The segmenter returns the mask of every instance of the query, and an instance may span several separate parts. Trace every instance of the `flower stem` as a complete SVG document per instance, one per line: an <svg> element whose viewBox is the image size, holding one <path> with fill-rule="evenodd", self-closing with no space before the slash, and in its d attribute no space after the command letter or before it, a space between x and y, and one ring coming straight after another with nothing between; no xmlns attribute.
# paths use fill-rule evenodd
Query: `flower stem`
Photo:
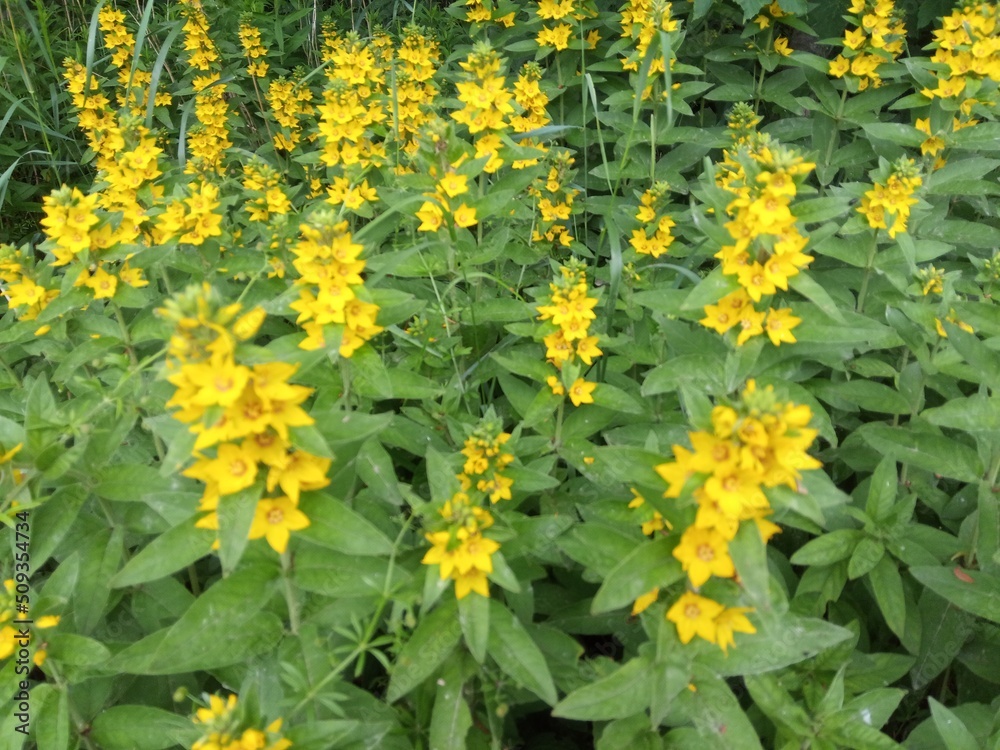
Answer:
<svg viewBox="0 0 1000 750"><path fill-rule="evenodd" d="M871 274L875 259L877 248L877 235L878 231L876 228L873 232L871 245L866 263L865 270L857 301L856 310L859 313L863 313L864 306L869 284Z"/></svg>

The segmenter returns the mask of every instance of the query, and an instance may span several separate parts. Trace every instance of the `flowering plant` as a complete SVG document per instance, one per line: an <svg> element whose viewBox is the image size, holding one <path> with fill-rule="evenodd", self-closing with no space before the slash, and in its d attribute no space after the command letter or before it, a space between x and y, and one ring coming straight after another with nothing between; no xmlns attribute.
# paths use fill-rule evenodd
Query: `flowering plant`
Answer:
<svg viewBox="0 0 1000 750"><path fill-rule="evenodd" d="M107 0L52 15L39 4L0 36L0 68L13 101L0 126L23 150L0 146L0 513L13 554L0 561L0 691L15 709L3 720L15 747L210 750L541 746L549 736L579 747L995 747L1000 629L1000 379L996 186L1000 55L999 6L979 2L939 14L891 0L846 0L833 19L818 2L746 0L459 0L453 3L225 3L191 0L131 7ZM46 113L28 61L34 50L54 108Z"/></svg>

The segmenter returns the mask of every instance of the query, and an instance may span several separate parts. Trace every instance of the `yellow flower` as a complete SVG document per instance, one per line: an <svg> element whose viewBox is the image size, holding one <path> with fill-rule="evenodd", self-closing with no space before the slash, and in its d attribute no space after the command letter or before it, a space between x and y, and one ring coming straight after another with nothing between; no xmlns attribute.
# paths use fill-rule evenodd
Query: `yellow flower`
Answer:
<svg viewBox="0 0 1000 750"><path fill-rule="evenodd" d="M437 186L439 190L443 192L450 198L452 198L468 192L467 179L468 176L450 172L439 181Z"/></svg>
<svg viewBox="0 0 1000 750"><path fill-rule="evenodd" d="M248 537L251 540L265 537L269 545L280 554L285 552L290 536L290 532L305 529L310 525L309 519L300 511L289 497L281 496L274 498L263 498L258 503Z"/></svg>
<svg viewBox="0 0 1000 750"><path fill-rule="evenodd" d="M463 228L471 226L477 223L476 209L468 206L463 202L459 208L455 209L453 215L454 223L458 226Z"/></svg>
<svg viewBox="0 0 1000 750"><path fill-rule="evenodd" d="M788 39L783 36L779 36L774 42L774 50L783 56L789 56L793 50L788 45Z"/></svg>
<svg viewBox="0 0 1000 750"><path fill-rule="evenodd" d="M554 395L565 395L565 389L558 377L554 375L547 377L546 383L552 391Z"/></svg>
<svg viewBox="0 0 1000 750"><path fill-rule="evenodd" d="M777 346L783 342L792 343L796 342L796 339L790 330L795 327L801 322L801 318L794 316L789 308L785 308L780 310L770 309L768 312L766 324L766 332L772 343Z"/></svg>
<svg viewBox="0 0 1000 750"><path fill-rule="evenodd" d="M443 212L439 206L429 201L425 201L421 206L416 215L422 222L418 227L418 231L436 231L441 227L443 219Z"/></svg>
<svg viewBox="0 0 1000 750"><path fill-rule="evenodd" d="M470 570L468 573L458 574L454 577L455 583L455 594L457 599L462 599L473 591L485 597L489 597L489 588L486 574L479 570Z"/></svg>
<svg viewBox="0 0 1000 750"><path fill-rule="evenodd" d="M91 274L81 274L82 282L77 282L92 289L96 300L104 298L109 299L113 297L117 287L118 279L115 275L108 274L103 268L99 267Z"/></svg>
<svg viewBox="0 0 1000 750"><path fill-rule="evenodd" d="M696 634L703 639L713 643L718 643L718 627L715 620L724 610L723 606L712 600L687 591L666 613L666 619L676 625L681 643L688 644Z"/></svg>
<svg viewBox="0 0 1000 750"><path fill-rule="evenodd" d="M631 612L632 616L637 615L646 609L657 600L659 592L659 587L655 587L650 591L639 596L635 601Z"/></svg>
<svg viewBox="0 0 1000 750"><path fill-rule="evenodd" d="M253 485L258 471L257 464L241 447L231 443L225 443L218 446L216 459L201 459L182 473L186 476L198 479L216 488L218 493L222 495L233 494Z"/></svg>
<svg viewBox="0 0 1000 750"><path fill-rule="evenodd" d="M583 404L595 403L592 394L596 387L597 383L587 382L582 378L578 378L569 389L569 395L574 406L579 406Z"/></svg>
<svg viewBox="0 0 1000 750"><path fill-rule="evenodd" d="M702 586L712 575L730 579L736 572L728 551L728 545L726 539L716 531L692 526L685 531L678 546L673 550L673 556L680 561L692 584L697 587Z"/></svg>
<svg viewBox="0 0 1000 750"><path fill-rule="evenodd" d="M756 633L756 629L745 615L745 613L752 612L753 608L726 608L715 618L716 634L716 643L727 653L728 646L735 645L733 633L738 632L750 634Z"/></svg>
<svg viewBox="0 0 1000 750"><path fill-rule="evenodd" d="M0 452L0 465L10 462L13 458L23 447L23 443L19 443L6 452Z"/></svg>

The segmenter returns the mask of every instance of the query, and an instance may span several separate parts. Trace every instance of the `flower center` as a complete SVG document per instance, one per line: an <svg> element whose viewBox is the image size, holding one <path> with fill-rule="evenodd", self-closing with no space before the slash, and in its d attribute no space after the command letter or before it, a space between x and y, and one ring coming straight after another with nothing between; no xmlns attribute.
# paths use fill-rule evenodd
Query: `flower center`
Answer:
<svg viewBox="0 0 1000 750"><path fill-rule="evenodd" d="M694 620L698 619L701 615L700 607L696 604L692 603L685 606L684 613L685 617L689 619Z"/></svg>
<svg viewBox="0 0 1000 750"><path fill-rule="evenodd" d="M284 514L282 510L277 508L273 508L268 511L267 518L268 523L272 525L278 525L282 523L284 518Z"/></svg>
<svg viewBox="0 0 1000 750"><path fill-rule="evenodd" d="M706 563L714 561L715 555L713 548L707 544L702 544L697 547L696 554L699 559Z"/></svg>

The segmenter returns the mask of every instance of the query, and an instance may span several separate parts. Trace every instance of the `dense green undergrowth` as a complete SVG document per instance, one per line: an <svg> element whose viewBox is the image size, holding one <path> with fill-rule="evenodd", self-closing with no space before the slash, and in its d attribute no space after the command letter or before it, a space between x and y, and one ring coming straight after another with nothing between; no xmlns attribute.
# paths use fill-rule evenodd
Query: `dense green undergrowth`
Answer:
<svg viewBox="0 0 1000 750"><path fill-rule="evenodd" d="M998 5L721 1L370 3L215 3L191 1L140 5L3 3L0 68L7 111L0 121L0 506L9 544L0 596L0 747L109 749L392 748L999 748L1000 620L1000 313L991 296L997 282L1000 42Z"/></svg>

